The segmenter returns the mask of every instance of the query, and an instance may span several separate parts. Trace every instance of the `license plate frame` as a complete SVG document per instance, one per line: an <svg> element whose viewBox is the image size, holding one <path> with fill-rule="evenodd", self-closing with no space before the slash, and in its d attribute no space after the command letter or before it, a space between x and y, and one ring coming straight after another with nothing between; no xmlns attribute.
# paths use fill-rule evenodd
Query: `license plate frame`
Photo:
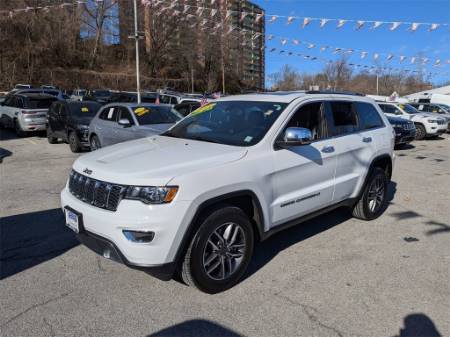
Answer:
<svg viewBox="0 0 450 337"><path fill-rule="evenodd" d="M82 214L67 206L64 209L65 221L65 225L73 231L78 234L83 231L83 219Z"/></svg>

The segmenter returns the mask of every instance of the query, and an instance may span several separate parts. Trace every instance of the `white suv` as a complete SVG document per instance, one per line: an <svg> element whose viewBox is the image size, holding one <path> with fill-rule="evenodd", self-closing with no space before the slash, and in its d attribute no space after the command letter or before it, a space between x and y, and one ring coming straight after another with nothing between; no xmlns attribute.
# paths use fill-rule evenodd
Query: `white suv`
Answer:
<svg viewBox="0 0 450 337"><path fill-rule="evenodd" d="M386 195L393 165L394 132L388 121L373 100L359 95L306 92L290 93L257 94L227 97L199 108L163 134L119 144L84 155L77 159L61 197L67 225L75 231L82 243L105 257L121 262L131 267L145 270L163 280L168 280L178 271L186 283L209 293L220 292L236 284L243 275L250 261L255 241L266 239L276 232L322 213L341 206L351 207L356 218L370 220L379 217L387 205Z"/></svg>
<svg viewBox="0 0 450 337"><path fill-rule="evenodd" d="M408 104L388 103L380 102L379 105L382 110L389 116L399 117L408 120L413 121L416 127L416 139L420 140L426 137L435 137L447 132L448 124L447 120L433 113L420 112L412 106Z"/></svg>

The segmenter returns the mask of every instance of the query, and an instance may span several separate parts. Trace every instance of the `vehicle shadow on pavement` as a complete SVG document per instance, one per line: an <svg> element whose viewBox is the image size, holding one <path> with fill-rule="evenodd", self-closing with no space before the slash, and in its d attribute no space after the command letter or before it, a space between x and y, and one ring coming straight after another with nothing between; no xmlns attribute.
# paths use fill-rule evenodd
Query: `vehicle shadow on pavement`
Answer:
<svg viewBox="0 0 450 337"><path fill-rule="evenodd" d="M340 224L352 218L351 212L348 208L342 207L308 221L301 223L274 235L265 241L256 244L254 253L244 278L244 280L250 277L269 262L280 252L295 244L328 230L335 226ZM388 203L392 201L396 192L396 182L392 182L388 185L387 198Z"/></svg>
<svg viewBox="0 0 450 337"><path fill-rule="evenodd" d="M146 337L171 337L175 336L192 337L206 336L213 337L240 337L241 335L229 329L211 321L200 319L196 319L183 322L169 327L149 335Z"/></svg>
<svg viewBox="0 0 450 337"><path fill-rule="evenodd" d="M0 147L0 163L2 163L4 158L8 157L12 155L12 152L10 151Z"/></svg>
<svg viewBox="0 0 450 337"><path fill-rule="evenodd" d="M0 219L0 280L15 274L60 255L78 244L73 232L64 225L64 216L60 208L43 211L35 212L4 217Z"/></svg>
<svg viewBox="0 0 450 337"><path fill-rule="evenodd" d="M420 313L417 313L408 315L404 319L404 327L400 331L398 335L394 336L395 337L442 337L442 336L431 319L427 315Z"/></svg>

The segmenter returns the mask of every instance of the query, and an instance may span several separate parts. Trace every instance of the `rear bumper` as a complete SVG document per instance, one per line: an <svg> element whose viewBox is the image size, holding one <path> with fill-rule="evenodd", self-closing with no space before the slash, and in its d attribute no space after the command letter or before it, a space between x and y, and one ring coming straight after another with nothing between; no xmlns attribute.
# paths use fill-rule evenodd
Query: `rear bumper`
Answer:
<svg viewBox="0 0 450 337"><path fill-rule="evenodd" d="M77 234L77 238L82 244L96 253L104 257L119 263L121 263L131 268L143 271L161 280L166 281L172 279L175 271L175 263L169 263L157 266L145 267L134 264L127 260L126 258L114 243L105 238L84 230Z"/></svg>

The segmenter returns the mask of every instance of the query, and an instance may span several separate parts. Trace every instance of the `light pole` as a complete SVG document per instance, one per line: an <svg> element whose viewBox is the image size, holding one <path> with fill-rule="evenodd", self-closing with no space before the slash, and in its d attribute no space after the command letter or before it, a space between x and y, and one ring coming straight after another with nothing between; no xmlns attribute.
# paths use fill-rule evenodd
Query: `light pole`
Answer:
<svg viewBox="0 0 450 337"><path fill-rule="evenodd" d="M138 31L137 9L137 0L134 0L134 35L135 36L131 37L135 39L135 43L136 63L136 78L137 98L138 104L142 103L141 102L140 81L140 77L139 56L139 41L140 37Z"/></svg>

